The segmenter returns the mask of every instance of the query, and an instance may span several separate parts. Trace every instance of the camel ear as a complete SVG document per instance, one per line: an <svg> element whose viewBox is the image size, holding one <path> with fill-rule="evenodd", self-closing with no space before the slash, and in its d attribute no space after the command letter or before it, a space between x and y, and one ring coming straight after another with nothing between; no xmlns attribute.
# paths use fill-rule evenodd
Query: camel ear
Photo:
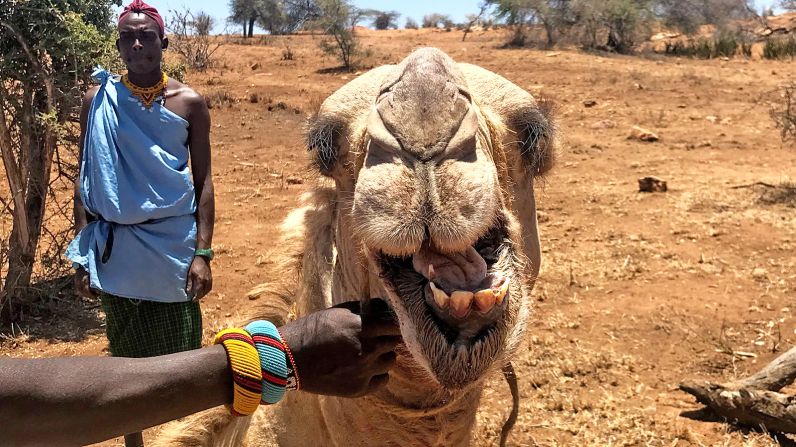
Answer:
<svg viewBox="0 0 796 447"><path fill-rule="evenodd" d="M311 155L313 163L323 176L330 177L337 166L340 155L340 138L345 128L345 124L341 119L331 116L318 113L309 120L306 133L307 148Z"/></svg>
<svg viewBox="0 0 796 447"><path fill-rule="evenodd" d="M508 120L508 125L517 135L523 163L530 174L537 176L543 175L553 168L556 156L555 149L556 126L553 118L554 104L551 100L544 98L537 98L533 103L519 108L511 113Z"/></svg>

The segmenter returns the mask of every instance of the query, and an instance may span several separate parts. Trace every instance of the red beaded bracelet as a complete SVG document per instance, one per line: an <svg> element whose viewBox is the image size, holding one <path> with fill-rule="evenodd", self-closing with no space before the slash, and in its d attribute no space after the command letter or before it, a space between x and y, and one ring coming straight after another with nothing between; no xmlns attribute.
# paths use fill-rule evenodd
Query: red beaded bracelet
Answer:
<svg viewBox="0 0 796 447"><path fill-rule="evenodd" d="M292 352L287 344L283 335L280 330L280 336L282 340L285 350L286 355L289 361L288 369L287 390L300 390L300 380L298 371Z"/></svg>

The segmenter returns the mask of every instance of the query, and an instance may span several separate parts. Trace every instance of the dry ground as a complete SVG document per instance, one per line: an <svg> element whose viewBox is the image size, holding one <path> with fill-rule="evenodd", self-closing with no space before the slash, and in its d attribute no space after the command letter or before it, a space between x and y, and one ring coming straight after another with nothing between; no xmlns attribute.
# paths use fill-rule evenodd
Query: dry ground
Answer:
<svg viewBox="0 0 796 447"><path fill-rule="evenodd" d="M751 446L792 445L786 438L739 431L719 422L698 422L682 416L683 412L700 408L675 387L682 378L730 379L756 369L795 342L794 310L796 223L793 197L789 205L762 201L766 186L733 186L796 180L796 149L782 146L768 116L767 93L794 75L793 63L737 60L702 61L593 55L575 51L499 50L503 36L495 31L476 33L461 43L461 32L402 31L364 32L363 43L371 51L367 65L398 62L417 46L438 46L457 60L478 64L501 74L534 94L544 94L556 100L563 141L559 165L537 190L544 255L542 273L535 290L536 311L526 347L516 360L522 395L522 414L510 444L522 446L537 445ZM188 82L213 102L213 140L218 210L215 243L219 256L214 263L215 289L203 302L207 335L232 322L249 302L245 292L268 277L270 260L264 256L275 239L275 228L311 179L301 135L302 120L328 95L355 75L321 70L337 64L320 53L315 36L270 38L258 45L226 45L220 52L219 67L202 74L189 73ZM64 310L63 317L30 317L19 332L0 339L0 355L33 356L100 354L106 352L97 304L64 298L48 305ZM494 376L484 396L475 445L493 445L511 402L505 383ZM638 194L636 178L653 174L670 182L667 194ZM661 134L657 144L627 140L632 125L641 125ZM293 51L294 61L281 60L287 45Z"/></svg>

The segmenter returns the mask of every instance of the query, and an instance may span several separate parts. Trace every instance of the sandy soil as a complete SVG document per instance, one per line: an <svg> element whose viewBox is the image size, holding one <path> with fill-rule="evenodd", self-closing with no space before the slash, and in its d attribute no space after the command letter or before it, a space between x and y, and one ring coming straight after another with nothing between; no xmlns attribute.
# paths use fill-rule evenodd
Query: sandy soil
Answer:
<svg viewBox="0 0 796 447"><path fill-rule="evenodd" d="M537 190L544 257L542 272L535 291L536 308L526 347L515 360L522 394L522 411L511 445L771 446L792 444L780 436L740 431L722 423L694 421L682 413L700 408L676 387L685 378L730 379L757 369L795 342L793 310L796 225L795 203L766 203L770 187L735 186L796 180L796 149L783 147L768 115L770 92L793 75L793 63L738 60L693 61L670 58L639 58L577 52L498 49L504 37L496 31L474 33L461 43L461 32L403 31L363 32L367 66L398 62L417 46L438 46L457 60L479 64L504 76L533 93L556 100L563 141L559 165ZM269 260L264 255L275 239L275 226L295 204L299 194L312 180L301 135L304 118L328 95L356 74L324 71L337 63L319 51L317 36L260 39L258 45L225 44L216 69L188 75L188 82L212 102L214 165L217 199L215 289L202 303L207 335L233 321L249 303L246 292L269 276ZM106 353L101 316L96 303L81 302L67 296L48 304L58 313L28 317L19 332L0 337L0 356L90 355ZM490 379L475 435L475 446L492 445L510 409L507 385L497 376ZM652 174L668 181L668 193L639 194L637 178ZM659 133L660 142L644 143L626 139L635 124ZM295 59L281 60L288 45ZM121 445L117 439L102 445Z"/></svg>

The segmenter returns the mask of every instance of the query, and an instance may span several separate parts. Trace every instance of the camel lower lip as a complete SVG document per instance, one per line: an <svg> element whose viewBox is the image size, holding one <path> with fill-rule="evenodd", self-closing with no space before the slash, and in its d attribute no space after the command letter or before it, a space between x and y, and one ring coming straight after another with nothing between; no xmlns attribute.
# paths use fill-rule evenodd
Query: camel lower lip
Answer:
<svg viewBox="0 0 796 447"><path fill-rule="evenodd" d="M488 336L503 317L511 297L510 287L513 268L508 260L512 257L502 258L510 253L510 247L505 245L505 229L497 224L469 249L469 254L462 256L454 262L453 257L458 254L444 255L429 249L425 243L420 255L392 256L376 250L371 251L382 278L399 299L398 305L413 309L416 318L430 322L427 327L436 329L449 344L472 345ZM435 268L447 260L451 260L446 267Z"/></svg>

